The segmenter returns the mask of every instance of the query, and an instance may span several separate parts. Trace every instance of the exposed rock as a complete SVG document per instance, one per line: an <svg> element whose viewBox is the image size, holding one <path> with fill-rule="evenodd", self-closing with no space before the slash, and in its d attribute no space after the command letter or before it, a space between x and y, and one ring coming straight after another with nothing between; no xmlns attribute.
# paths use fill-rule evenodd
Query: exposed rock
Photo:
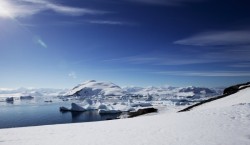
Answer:
<svg viewBox="0 0 250 145"><path fill-rule="evenodd" d="M98 112L100 114L114 114L123 113L119 110L109 110L103 109L99 109Z"/></svg>
<svg viewBox="0 0 250 145"><path fill-rule="evenodd" d="M203 104L219 99L226 97L239 91L239 90L246 89L244 88L250 87L250 82L246 82L248 83L239 84L232 86L229 87L224 90L223 95L221 95L205 100L204 100L200 102L190 106L179 111L177 112L182 112L189 111L194 108Z"/></svg>
<svg viewBox="0 0 250 145"><path fill-rule="evenodd" d="M239 88L239 85L237 85L229 87L224 90L223 94L232 94L238 92Z"/></svg>
<svg viewBox="0 0 250 145"><path fill-rule="evenodd" d="M146 108L142 109L137 110L139 111L133 112L129 112L128 115L129 115L128 118L130 118L142 115L149 113L157 112L157 109L153 108Z"/></svg>
<svg viewBox="0 0 250 145"><path fill-rule="evenodd" d="M232 94L237 92L241 89L243 89L250 86L250 82L246 82L248 83L239 84L232 86L229 87L225 89L224 90L223 94Z"/></svg>

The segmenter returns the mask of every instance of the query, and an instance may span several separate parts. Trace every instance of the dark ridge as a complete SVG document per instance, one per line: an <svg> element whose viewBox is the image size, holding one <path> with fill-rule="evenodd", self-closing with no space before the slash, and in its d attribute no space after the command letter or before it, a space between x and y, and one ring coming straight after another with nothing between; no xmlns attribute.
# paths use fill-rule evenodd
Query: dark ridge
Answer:
<svg viewBox="0 0 250 145"><path fill-rule="evenodd" d="M248 83L238 84L233 86L227 87L229 88L224 89L223 95L217 96L218 97L211 98L207 100L202 101L196 104L190 106L179 111L177 112L182 112L189 111L194 108L203 104L219 99L223 98L236 93L240 90L242 90L246 88L250 87L250 82L246 82Z"/></svg>
<svg viewBox="0 0 250 145"><path fill-rule="evenodd" d="M129 115L128 118L136 117L142 115L149 113L157 112L157 109L153 108L146 108L142 109L137 110L139 111L133 112L129 112L128 115Z"/></svg>

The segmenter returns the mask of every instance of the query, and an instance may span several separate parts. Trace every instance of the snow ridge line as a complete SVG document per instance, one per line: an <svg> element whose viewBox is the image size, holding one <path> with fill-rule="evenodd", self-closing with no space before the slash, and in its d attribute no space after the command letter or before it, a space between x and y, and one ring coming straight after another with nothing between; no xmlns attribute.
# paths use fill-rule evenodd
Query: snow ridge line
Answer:
<svg viewBox="0 0 250 145"><path fill-rule="evenodd" d="M231 95L236 93L241 90L245 89L249 87L250 82L242 84L240 84L226 88L224 91L223 95L218 96L213 98L211 98L207 100L205 100L190 106L179 111L178 110L178 114L180 112L184 112L189 111L194 108L203 104L217 100ZM228 92L224 92L229 89L230 89L230 92L226 93ZM233 91L231 90L232 88L233 90Z"/></svg>

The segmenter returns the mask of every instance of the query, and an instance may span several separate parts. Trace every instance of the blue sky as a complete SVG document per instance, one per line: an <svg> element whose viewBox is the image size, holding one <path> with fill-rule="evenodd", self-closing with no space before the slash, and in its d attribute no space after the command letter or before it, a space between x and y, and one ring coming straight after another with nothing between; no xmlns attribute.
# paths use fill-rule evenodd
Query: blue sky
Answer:
<svg viewBox="0 0 250 145"><path fill-rule="evenodd" d="M119 0L0 0L0 63L1 67L0 76L0 87L8 88L25 87L37 87L70 88L84 81L93 79L103 81L110 81L122 86L132 85L137 86L160 86L164 85L181 86L186 86L190 85L212 87L233 85L232 84L250 81L250 16L249 1L243 0Z"/></svg>

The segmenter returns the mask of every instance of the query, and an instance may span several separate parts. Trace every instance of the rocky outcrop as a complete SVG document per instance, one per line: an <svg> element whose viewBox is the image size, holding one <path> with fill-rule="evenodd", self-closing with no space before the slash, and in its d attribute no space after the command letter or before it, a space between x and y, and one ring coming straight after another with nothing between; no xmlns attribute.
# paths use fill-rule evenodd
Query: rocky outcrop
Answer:
<svg viewBox="0 0 250 145"><path fill-rule="evenodd" d="M238 84L233 86L227 87L229 88L224 89L223 95L222 95L215 97L205 100L204 100L200 102L190 106L179 111L177 112L181 112L190 111L191 109L206 103L219 99L226 97L239 91L240 90L250 87L250 82L246 82L248 83Z"/></svg>
<svg viewBox="0 0 250 145"><path fill-rule="evenodd" d="M248 83L239 84L232 86L229 87L224 90L223 94L232 94L237 92L243 88L248 87L250 86L250 82L246 82Z"/></svg>
<svg viewBox="0 0 250 145"><path fill-rule="evenodd" d="M236 86L232 86L227 88L223 91L223 94L232 94L238 92L239 88L239 85L234 85Z"/></svg>
<svg viewBox="0 0 250 145"><path fill-rule="evenodd" d="M136 117L142 115L149 113L157 112L157 109L153 108L146 108L142 109L137 110L139 111L133 112L129 112L128 115L129 115L128 118Z"/></svg>

